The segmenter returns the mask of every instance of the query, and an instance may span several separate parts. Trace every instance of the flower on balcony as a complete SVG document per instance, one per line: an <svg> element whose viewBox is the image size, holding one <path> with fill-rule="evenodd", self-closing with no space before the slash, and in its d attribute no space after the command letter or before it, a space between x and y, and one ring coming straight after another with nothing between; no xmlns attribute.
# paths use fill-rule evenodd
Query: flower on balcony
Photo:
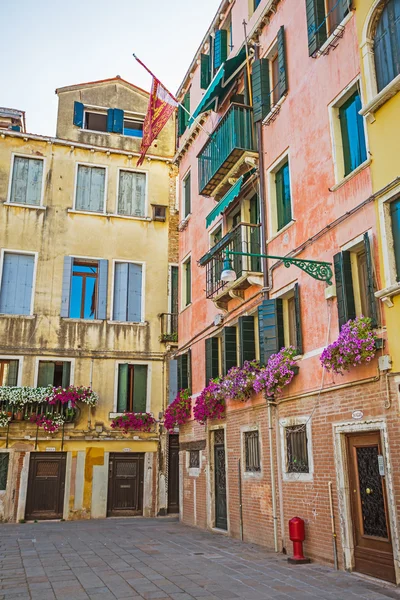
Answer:
<svg viewBox="0 0 400 600"><path fill-rule="evenodd" d="M254 391L253 384L257 376L261 370L260 364L256 361L245 361L243 367L232 367L228 372L226 376L222 378L220 385L226 400L228 399L245 401L250 398Z"/></svg>
<svg viewBox="0 0 400 600"><path fill-rule="evenodd" d="M321 355L320 360L323 367L328 371L333 371L334 373L341 374L345 371L349 371L351 367L363 364L370 362L375 355L375 338L371 324L371 318L360 316L353 320L350 320L342 326L337 340L325 348Z"/></svg>
<svg viewBox="0 0 400 600"><path fill-rule="evenodd" d="M219 379L214 379L209 382L208 386L206 386L196 400L193 412L195 420L202 424L206 423L207 419L222 419L225 415L225 408L226 404L225 397L225 393Z"/></svg>
<svg viewBox="0 0 400 600"><path fill-rule="evenodd" d="M278 353L271 355L265 367L256 375L253 386L254 390L258 393L264 390L267 397L273 397L277 394L281 393L282 389L291 382L295 374L297 365L293 359L298 351L292 346L281 348Z"/></svg>
<svg viewBox="0 0 400 600"><path fill-rule="evenodd" d="M51 406L59 402L62 404L67 404L71 408L75 408L78 401L93 407L97 405L98 401L98 394L89 387L78 386L80 387L69 386L65 388L61 387L51 387L46 399Z"/></svg>
<svg viewBox="0 0 400 600"><path fill-rule="evenodd" d="M111 428L116 429L121 429L126 434L129 430L146 432L150 432L156 421L153 416L149 413L135 413L125 413L124 414L114 418L111 423Z"/></svg>
<svg viewBox="0 0 400 600"><path fill-rule="evenodd" d="M0 402L4 403L17 409L22 409L25 405L45 402L50 388L34 388L26 386L0 386Z"/></svg>
<svg viewBox="0 0 400 600"><path fill-rule="evenodd" d="M11 416L6 412L4 411L0 411L0 427L6 427L10 421L11 420Z"/></svg>
<svg viewBox="0 0 400 600"><path fill-rule="evenodd" d="M191 414L191 397L188 389L180 390L172 403L166 409L164 417L164 426L170 433L177 426L185 424L190 418Z"/></svg>
<svg viewBox="0 0 400 600"><path fill-rule="evenodd" d="M60 427L64 424L65 420L64 420L63 416L55 414L47 413L46 414L32 415L29 419L31 423L35 423L39 427L43 428L46 432L51 433L56 433Z"/></svg>

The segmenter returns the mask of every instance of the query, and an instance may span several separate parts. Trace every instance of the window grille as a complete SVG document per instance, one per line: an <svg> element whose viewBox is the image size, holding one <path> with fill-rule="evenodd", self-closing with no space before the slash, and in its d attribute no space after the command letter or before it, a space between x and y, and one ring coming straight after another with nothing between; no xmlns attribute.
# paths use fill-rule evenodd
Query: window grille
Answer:
<svg viewBox="0 0 400 600"><path fill-rule="evenodd" d="M286 439L287 461L287 473L309 473L309 464L307 444L307 440L306 425L300 425L296 426L292 426L286 427Z"/></svg>
<svg viewBox="0 0 400 600"><path fill-rule="evenodd" d="M255 431L244 432L245 452L245 468L246 472L260 472L261 470L260 460L259 439L259 433L257 430Z"/></svg>
<svg viewBox="0 0 400 600"><path fill-rule="evenodd" d="M200 454L199 450L190 450L189 463L189 467L192 468L200 468Z"/></svg>

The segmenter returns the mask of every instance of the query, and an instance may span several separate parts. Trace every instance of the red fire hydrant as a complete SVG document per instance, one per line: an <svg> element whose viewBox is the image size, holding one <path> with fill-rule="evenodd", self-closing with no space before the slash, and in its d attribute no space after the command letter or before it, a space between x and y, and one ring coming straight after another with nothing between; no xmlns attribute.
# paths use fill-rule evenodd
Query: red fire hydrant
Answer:
<svg viewBox="0 0 400 600"><path fill-rule="evenodd" d="M289 522L289 535L290 539L293 543L293 557L288 558L288 562L292 564L305 564L310 562L310 559L304 557L303 552L303 542L305 539L305 527L304 520L299 517L293 517Z"/></svg>

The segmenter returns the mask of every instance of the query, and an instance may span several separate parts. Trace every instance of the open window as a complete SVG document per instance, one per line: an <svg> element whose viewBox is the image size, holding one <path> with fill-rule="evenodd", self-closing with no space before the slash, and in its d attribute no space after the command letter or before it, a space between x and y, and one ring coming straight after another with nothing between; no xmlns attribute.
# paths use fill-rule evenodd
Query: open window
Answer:
<svg viewBox="0 0 400 600"><path fill-rule="evenodd" d="M50 386L67 388L71 383L71 361L39 360L38 366L37 387L45 387Z"/></svg>
<svg viewBox="0 0 400 600"><path fill-rule="evenodd" d="M132 412L141 413L146 412L147 403L148 371L148 366L141 364L125 364L118 364L118 386L117 413L128 412Z"/></svg>

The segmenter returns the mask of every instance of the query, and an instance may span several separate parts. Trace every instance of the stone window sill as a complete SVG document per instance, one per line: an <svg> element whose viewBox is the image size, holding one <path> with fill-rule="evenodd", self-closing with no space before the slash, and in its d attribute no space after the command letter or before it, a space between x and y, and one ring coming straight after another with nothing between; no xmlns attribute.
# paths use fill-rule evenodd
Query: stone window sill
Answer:
<svg viewBox="0 0 400 600"><path fill-rule="evenodd" d="M273 233L271 237L267 240L267 244L273 241L274 240L283 233L289 229L292 225L296 223L296 220L293 219L278 231Z"/></svg>
<svg viewBox="0 0 400 600"><path fill-rule="evenodd" d="M94 324L101 324L105 321L104 320L96 319L90 319L76 318L62 317L62 320L65 321L75 323Z"/></svg>
<svg viewBox="0 0 400 600"><path fill-rule="evenodd" d="M400 282L397 282L396 284L375 292L375 297L381 300L388 308L393 308L394 304L391 299L391 298L400 294Z"/></svg>
<svg viewBox="0 0 400 600"><path fill-rule="evenodd" d="M359 173L366 168L370 166L371 162L371 158L368 158L367 160L362 163L355 169L350 173L329 189L330 192L334 192L344 185L355 176Z"/></svg>
<svg viewBox="0 0 400 600"><path fill-rule="evenodd" d="M36 315L24 315L14 314L0 313L0 318L22 319L31 320L35 319L36 317Z"/></svg>
<svg viewBox="0 0 400 600"><path fill-rule="evenodd" d="M335 29L332 33L320 48L316 51L315 56L317 58L329 52L326 52L333 42L338 39L338 33L340 38L341 37L339 32L344 28L352 17L353 13L352 11L347 14L339 25Z"/></svg>
<svg viewBox="0 0 400 600"><path fill-rule="evenodd" d="M392 97L397 94L400 90L400 73L368 103L361 109L360 114L366 118L369 123L373 123L376 119L375 118L375 112Z"/></svg>
<svg viewBox="0 0 400 600"><path fill-rule="evenodd" d="M145 327L149 325L150 324L146 321L139 322L129 321L128 321L107 320L107 324L114 325L130 326L134 326Z"/></svg>
<svg viewBox="0 0 400 600"><path fill-rule="evenodd" d="M47 207L39 205L32 205L19 203L9 202L4 202L3 205L9 207L25 208L29 209L40 210L45 211Z"/></svg>

